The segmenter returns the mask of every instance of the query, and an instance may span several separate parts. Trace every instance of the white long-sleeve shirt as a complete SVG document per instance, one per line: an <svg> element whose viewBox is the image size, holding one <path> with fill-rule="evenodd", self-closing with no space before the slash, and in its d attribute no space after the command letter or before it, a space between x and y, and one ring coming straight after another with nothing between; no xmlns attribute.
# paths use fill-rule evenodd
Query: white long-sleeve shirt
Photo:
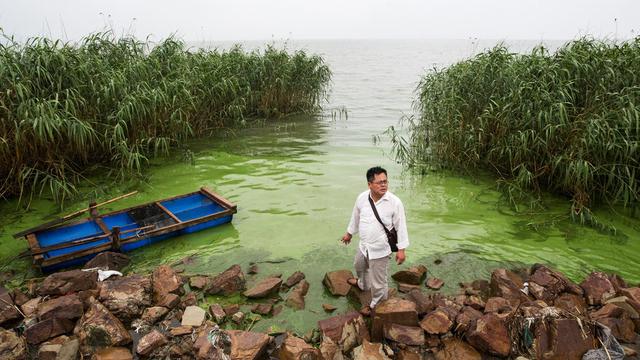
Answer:
<svg viewBox="0 0 640 360"><path fill-rule="evenodd" d="M382 258L391 254L391 250L388 241L387 236L380 223L376 218L368 199L371 191L367 190L359 195L356 200L347 232L352 235L359 233L360 240L359 245L360 251L371 259L375 259ZM382 221L388 229L395 228L398 236L398 249L404 249L409 246L409 242L404 207L400 199L389 191L387 191L384 196L375 203L378 213Z"/></svg>

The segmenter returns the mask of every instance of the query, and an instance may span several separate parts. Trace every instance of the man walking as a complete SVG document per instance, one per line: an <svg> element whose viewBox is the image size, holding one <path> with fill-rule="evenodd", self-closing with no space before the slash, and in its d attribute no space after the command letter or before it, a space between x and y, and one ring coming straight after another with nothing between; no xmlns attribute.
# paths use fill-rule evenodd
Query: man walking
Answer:
<svg viewBox="0 0 640 360"><path fill-rule="evenodd" d="M384 226L389 230L397 230L397 247L396 260L397 264L402 264L405 259L405 250L409 245L404 208L400 199L388 190L388 182L386 170L380 167L373 167L368 170L366 174L369 190L362 193L357 197L348 228L341 240L344 244L349 244L354 234L359 233L360 240L354 261L357 278L349 279L349 283L354 286L358 286L363 291L371 291L371 303L363 307L360 311L363 315L368 316L378 303L386 299L388 295L388 262L392 252ZM379 215L376 216L372 203Z"/></svg>

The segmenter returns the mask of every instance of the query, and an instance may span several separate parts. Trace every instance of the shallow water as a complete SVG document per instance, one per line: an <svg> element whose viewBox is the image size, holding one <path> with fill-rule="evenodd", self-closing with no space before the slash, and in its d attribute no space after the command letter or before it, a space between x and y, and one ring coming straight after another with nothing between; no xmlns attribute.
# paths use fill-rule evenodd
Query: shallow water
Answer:
<svg viewBox="0 0 640 360"><path fill-rule="evenodd" d="M131 253L134 271L147 271L160 264L176 264L188 274L215 274L238 262L246 270L250 262L258 262L259 274L247 277L250 285L268 275L282 273L284 279L297 269L303 271L311 285L305 312L286 309L279 317L259 321L252 328L262 330L273 325L303 332L314 327L317 320L326 317L320 305L328 302L339 307L338 313L350 306L345 298L333 298L321 286L324 272L351 267L356 245L344 246L338 241L345 230L356 195L366 189L365 172L369 166L382 165L389 169L390 190L404 200L411 243L406 264L426 264L430 274L446 280L445 291L455 292L458 282L487 277L496 266L527 266L537 262L550 264L578 282L593 269L616 272L632 283L640 281L636 257L640 249L640 221L609 210L597 212L601 218L619 231L614 235L574 224L565 218L569 203L565 198L548 197L548 208L534 215L516 215L500 198L493 180L483 176L471 177L432 172L422 176L407 174L390 158L388 142L384 141L376 145L372 138L410 112L413 89L425 68L439 67L470 56L493 42L457 41L315 41L286 44L290 48L302 48L324 55L334 71L332 94L323 114L317 117L297 116L279 121L254 124L248 128L193 142L189 145L194 155L192 162L180 160L180 153L173 159L155 160L147 172L148 184L133 187L140 193L104 208L102 212L196 190L199 186L209 186L238 205L238 212L230 224L156 244ZM0 259L4 263L26 248L25 242L11 238L10 234L38 224L58 215L52 203L38 199L29 213L16 212L16 202L2 204L0 216ZM28 260L15 260L7 266L27 276L39 276L28 268ZM122 184L103 198L131 191ZM518 42L512 48L519 50L530 48L536 43ZM208 300L227 302L242 300L235 296L231 299L212 298ZM70 205L65 214L85 205L79 203ZM344 106L349 116L333 116ZM392 263L390 273L400 268ZM229 44L212 44L223 48Z"/></svg>

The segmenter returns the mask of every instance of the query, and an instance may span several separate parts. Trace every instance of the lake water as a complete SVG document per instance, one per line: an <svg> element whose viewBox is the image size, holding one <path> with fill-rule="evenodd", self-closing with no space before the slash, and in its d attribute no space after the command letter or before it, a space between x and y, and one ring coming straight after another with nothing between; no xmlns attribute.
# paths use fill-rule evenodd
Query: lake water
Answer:
<svg viewBox="0 0 640 360"><path fill-rule="evenodd" d="M302 332L314 327L317 320L327 317L321 307L321 303L331 303L343 311L352 306L345 298L333 298L322 288L321 281L326 272L351 267L356 245L344 246L339 241L346 228L356 195L366 189L365 170L379 164L389 171L390 187L405 203L411 245L407 252L407 265L425 264L430 274L446 281L444 292L456 292L458 282L489 277L491 270L499 266L519 267L541 262L559 269L578 282L592 270L616 272L632 283L640 281L636 257L640 252L640 222L608 209L596 212L605 223L616 227L617 234L606 233L571 223L567 218L569 200L550 196L547 200L548 209L534 214L517 214L502 200L493 180L482 176L473 177L433 172L420 177L406 172L393 159L387 139L381 134L390 126L396 126L403 115L410 115L414 91L420 76L433 67L439 68L469 57L497 42L472 40L440 41L371 41L299 41L286 43L288 49L302 49L324 56L334 74L330 97L323 114L315 117L301 116L255 124L247 128L192 142L193 162L183 161L179 157L153 161L147 172L148 183L134 187L140 193L104 208L102 212L195 190L201 186L208 186L239 205L232 224L163 242L131 253L134 271L146 271L158 265L180 263L186 274L217 274L236 262L246 270L250 262L258 263L259 273L248 277L249 286L267 275L281 273L284 279L297 269L303 271L311 285L305 312L286 309L280 316L258 322L253 328L261 331L272 325ZM15 201L1 206L0 260L5 262L27 247L23 241L11 239L11 234L59 215L49 200L36 200L32 210L26 213L17 211ZM16 260L7 266L26 277L37 276L26 260ZM521 41L508 44L513 51L526 51L538 43ZM113 196L131 190L116 186L110 190ZM207 301L234 302L242 299L235 297L231 299L212 298ZM65 214L86 205L78 202L69 207ZM261 47L263 43L246 43L245 48ZM231 44L203 44L226 49ZM401 268L392 263L390 274ZM551 49L563 43L547 43Z"/></svg>

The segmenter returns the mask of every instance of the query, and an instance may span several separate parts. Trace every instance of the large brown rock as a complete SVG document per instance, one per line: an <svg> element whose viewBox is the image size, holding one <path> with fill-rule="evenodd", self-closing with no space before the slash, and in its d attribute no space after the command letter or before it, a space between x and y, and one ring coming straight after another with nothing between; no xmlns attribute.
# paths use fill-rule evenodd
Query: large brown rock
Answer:
<svg viewBox="0 0 640 360"><path fill-rule="evenodd" d="M208 310L211 315L216 323L222 323L227 315L222 306L216 303L215 303L211 305L210 305Z"/></svg>
<svg viewBox="0 0 640 360"><path fill-rule="evenodd" d="M10 294L4 287L0 286L0 327L4 324L15 322L21 318L20 314L17 310Z"/></svg>
<svg viewBox="0 0 640 360"><path fill-rule="evenodd" d="M38 307L42 301L43 298L38 296L34 298L27 301L27 302L20 306L20 308L23 313L26 317L31 317L35 315L37 315L37 311Z"/></svg>
<svg viewBox="0 0 640 360"><path fill-rule="evenodd" d="M157 330L154 330L149 333L143 336L139 341L136 347L136 353L141 354L139 355L147 356L157 349L165 345L168 341L166 337L161 333Z"/></svg>
<svg viewBox="0 0 640 360"><path fill-rule="evenodd" d="M0 359L13 360L27 360L27 349L26 344L24 339L20 337L13 331L7 330L0 328Z"/></svg>
<svg viewBox="0 0 640 360"><path fill-rule="evenodd" d="M129 333L120 320L113 315L105 306L94 300L76 326L74 331L85 348L98 348L116 346L121 346L129 344L132 340Z"/></svg>
<svg viewBox="0 0 640 360"><path fill-rule="evenodd" d="M542 359L557 360L581 360L584 353L589 350L597 347L597 342L593 335L593 329L583 322L581 327L579 323L574 319L553 319L551 324L535 326L535 335L534 348L538 358Z"/></svg>
<svg viewBox="0 0 640 360"><path fill-rule="evenodd" d="M37 312L40 320L56 317L62 319L67 319L71 320L80 318L83 314L83 304L77 294L72 294L63 296L46 301L39 304Z"/></svg>
<svg viewBox="0 0 640 360"><path fill-rule="evenodd" d="M45 278L45 279L38 290L39 295L63 295L84 290L95 289L97 286L97 271L69 270L52 274Z"/></svg>
<svg viewBox="0 0 640 360"><path fill-rule="evenodd" d="M91 360L133 360L133 357L129 349L122 347L110 347L102 349L96 351Z"/></svg>
<svg viewBox="0 0 640 360"><path fill-rule="evenodd" d="M494 270L492 273L490 285L491 291L491 295L495 297L501 297L506 299L513 303L518 303L529 298L520 290L523 289L524 283L521 277L515 273L503 268Z"/></svg>
<svg viewBox="0 0 640 360"><path fill-rule="evenodd" d="M628 288L620 289L620 295L627 297L627 301L639 314L640 312L640 287L630 287L632 288Z"/></svg>
<svg viewBox="0 0 640 360"><path fill-rule="evenodd" d="M319 350L308 344L302 339L291 335L290 335L285 339L277 353L278 359L283 360L321 360L322 358Z"/></svg>
<svg viewBox="0 0 640 360"><path fill-rule="evenodd" d="M369 334L361 314L355 310L346 314L339 315L318 321L318 327L325 338L329 338L336 344L341 345L348 336L347 335L345 330L355 329L358 336L364 339L369 339Z"/></svg>
<svg viewBox="0 0 640 360"><path fill-rule="evenodd" d="M282 279L277 277L271 277L264 279L257 284L251 288L244 292L244 296L251 298L261 298L266 297L275 293L279 290L282 283Z"/></svg>
<svg viewBox="0 0 640 360"><path fill-rule="evenodd" d="M60 319L53 317L55 318L49 318L39 322L27 328L24 334L27 342L32 345L41 343L51 338L71 332L74 328L74 321L67 319Z"/></svg>
<svg viewBox="0 0 640 360"><path fill-rule="evenodd" d="M601 272L592 272L580 285L584 291L584 296L588 305L602 305L607 299L615 297L616 291L613 285L606 274Z"/></svg>
<svg viewBox="0 0 640 360"><path fill-rule="evenodd" d="M635 319L639 319L640 315L638 311L634 306L634 302L625 296L621 296L609 299L605 302L605 306L608 304L613 304L621 308L628 314L630 318Z"/></svg>
<svg viewBox="0 0 640 360"><path fill-rule="evenodd" d="M342 352L336 343L328 337L323 337L322 341L319 348L323 360L344 360L344 356L343 356Z"/></svg>
<svg viewBox="0 0 640 360"><path fill-rule="evenodd" d="M86 263L83 268L86 269L98 268L102 270L111 270L120 271L130 263L130 258L126 255L122 253L113 252L107 251L108 252L103 252L97 255Z"/></svg>
<svg viewBox="0 0 640 360"><path fill-rule="evenodd" d="M607 304L602 307L596 311L589 313L591 319L595 320L599 320L605 318L619 318L625 313L624 309L614 304Z"/></svg>
<svg viewBox="0 0 640 360"><path fill-rule="evenodd" d="M472 323L467 333L467 339L469 343L477 349L494 355L506 357L511 353L511 343L507 328L506 327L499 317L493 314L486 314L481 317Z"/></svg>
<svg viewBox="0 0 640 360"><path fill-rule="evenodd" d="M435 305L431 298L422 292L418 290L413 290L406 295L406 299L411 301L416 304L416 310L420 316L425 314L434 310L436 306Z"/></svg>
<svg viewBox="0 0 640 360"><path fill-rule="evenodd" d="M292 287L304 279L305 279L305 275L302 271L297 271L287 278L287 279L283 284L283 288L287 289Z"/></svg>
<svg viewBox="0 0 640 360"><path fill-rule="evenodd" d="M183 291L183 282L181 277L168 265L161 265L153 271L152 278L153 294L155 302L158 303L163 296L170 293L182 295Z"/></svg>
<svg viewBox="0 0 640 360"><path fill-rule="evenodd" d="M535 264L531 270L531 275L529 279L529 290L533 297L539 300L543 300L547 303L552 303L561 293L566 292L572 293L576 295L582 296L582 292L581 288L567 279L564 275L545 266L540 264Z"/></svg>
<svg viewBox="0 0 640 360"><path fill-rule="evenodd" d="M384 349L383 344L379 343L371 343L365 340L362 344L353 350L353 360L391 360L391 357L388 356Z"/></svg>
<svg viewBox="0 0 640 360"><path fill-rule="evenodd" d="M261 333L236 330L229 330L225 332L229 335L231 342L231 359L246 360L252 360L259 359L264 352L270 340L268 335Z"/></svg>
<svg viewBox="0 0 640 360"><path fill-rule="evenodd" d="M385 324L383 328L384 337L389 340L394 341L398 343L407 345L412 346L420 346L424 345L425 341L424 331L421 327L417 327L407 326L396 324Z"/></svg>
<svg viewBox="0 0 640 360"><path fill-rule="evenodd" d="M451 330L453 323L446 312L441 309L437 309L427 314L420 322L420 327L429 334L439 335L440 334L444 334Z"/></svg>
<svg viewBox="0 0 640 360"><path fill-rule="evenodd" d="M575 315L584 315L587 311L587 307L583 297L575 294L569 293L562 293L554 300L553 305L556 307L564 310Z"/></svg>
<svg viewBox="0 0 640 360"><path fill-rule="evenodd" d="M198 360L209 360L228 359L230 354L230 339L228 334L224 332L218 332L217 340L215 344L211 344L213 325L209 323L199 328L197 333L197 337L193 345L194 351Z"/></svg>
<svg viewBox="0 0 640 360"><path fill-rule="evenodd" d="M166 307L156 306L154 307L150 307L145 309L141 315L141 319L149 324L154 324L165 316L169 311Z"/></svg>
<svg viewBox="0 0 640 360"><path fill-rule="evenodd" d="M327 288L332 295L337 296L346 296L349 292L351 288L351 284L348 284L347 280L354 277L352 272L349 270L339 270L326 273L324 278L323 283Z"/></svg>
<svg viewBox="0 0 640 360"><path fill-rule="evenodd" d="M152 289L151 280L147 277L139 275L134 275L101 282L100 286L99 299L114 315L125 322L129 322L134 319L140 317L145 308L152 305L152 300L151 295Z"/></svg>
<svg viewBox="0 0 640 360"><path fill-rule="evenodd" d="M435 360L481 360L482 356L477 350L467 343L459 339L455 338L449 338L443 340L443 348L435 353Z"/></svg>
<svg viewBox="0 0 640 360"><path fill-rule="evenodd" d="M472 323L483 315L483 313L469 306L465 306L457 316L455 320L456 324L455 331L462 333L466 332L471 324Z"/></svg>
<svg viewBox="0 0 640 360"><path fill-rule="evenodd" d="M396 324L410 326L418 326L418 316L415 303L411 301L394 297L382 302L376 306L372 323L371 336L373 341L381 341L383 336L383 330L384 324Z"/></svg>
<svg viewBox="0 0 640 360"><path fill-rule="evenodd" d="M210 281L210 278L205 276L194 276L189 279L189 284L191 288L196 289L206 289Z"/></svg>
<svg viewBox="0 0 640 360"><path fill-rule="evenodd" d="M629 343L633 343L636 337L635 329L635 325L631 319L625 314L618 318L603 318L598 320L598 322L610 328L614 337L620 341Z"/></svg>
<svg viewBox="0 0 640 360"><path fill-rule="evenodd" d="M305 308L305 297L307 293L309 288L309 284L306 280L302 280L295 286L287 296L286 301L286 305L295 309L300 310Z"/></svg>
<svg viewBox="0 0 640 360"><path fill-rule="evenodd" d="M398 282L408 284L416 285L420 285L422 279L425 275L427 271L426 267L422 265L418 265L416 266L412 266L407 269L399 271L393 274L392 278Z"/></svg>
<svg viewBox="0 0 640 360"><path fill-rule="evenodd" d="M245 289L246 280L243 272L240 266L236 264L232 266L212 279L206 290L207 294L220 294L226 296L228 296L241 291Z"/></svg>

